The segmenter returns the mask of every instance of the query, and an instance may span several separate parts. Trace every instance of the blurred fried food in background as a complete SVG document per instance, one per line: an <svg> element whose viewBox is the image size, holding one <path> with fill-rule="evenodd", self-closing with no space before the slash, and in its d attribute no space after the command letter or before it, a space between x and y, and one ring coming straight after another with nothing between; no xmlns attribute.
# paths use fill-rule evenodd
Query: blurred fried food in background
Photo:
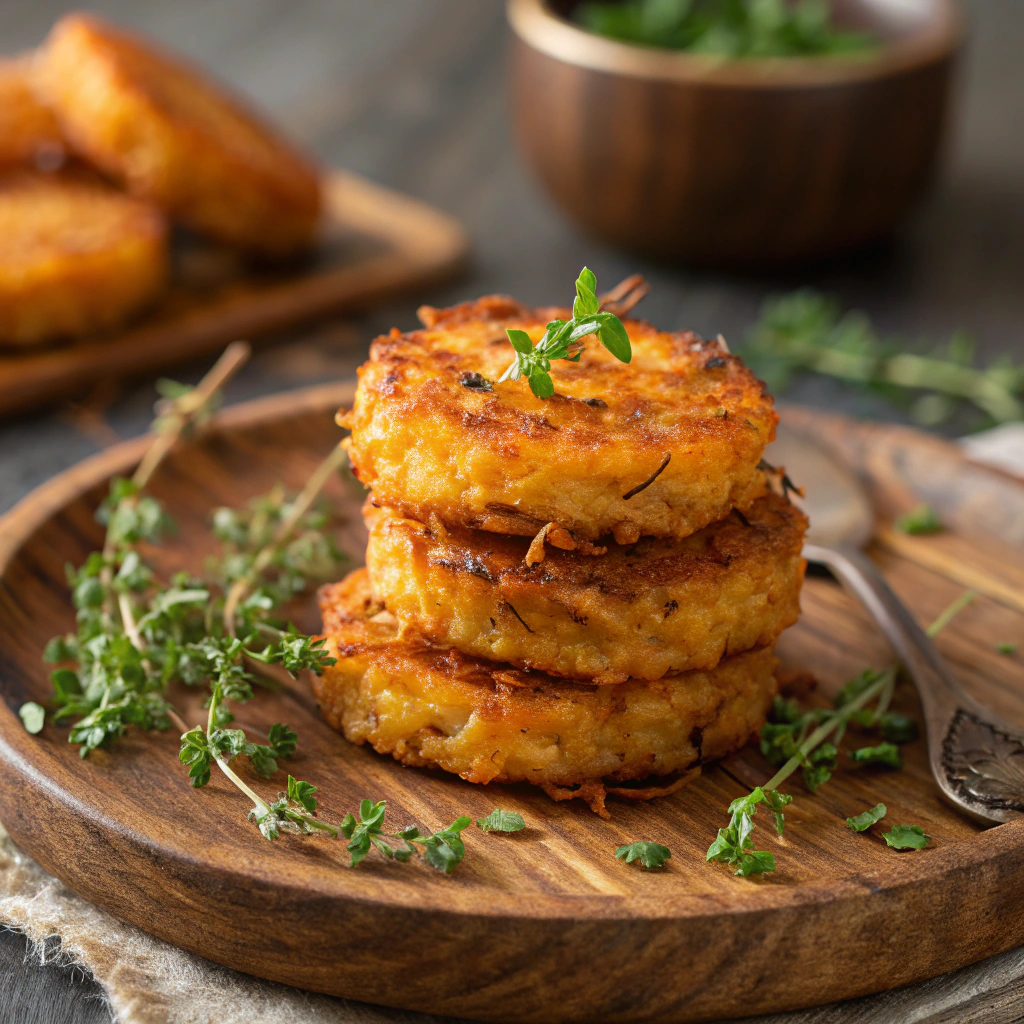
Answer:
<svg viewBox="0 0 1024 1024"><path fill-rule="evenodd" d="M15 164L33 165L45 169L52 169L63 163L63 139L55 117L51 110L40 101L33 86L33 61L30 55L6 60L0 59L0 167Z"/></svg>
<svg viewBox="0 0 1024 1024"><path fill-rule="evenodd" d="M0 61L0 346L25 346L63 340L118 327L153 303L168 286L170 261L167 218L211 239L259 259L287 259L315 243L321 200L317 168L256 115L205 75L142 40L90 15L72 13L59 20L38 52Z"/></svg>
<svg viewBox="0 0 1024 1024"><path fill-rule="evenodd" d="M223 242L273 256L289 255L311 244L319 212L319 185L316 170L271 129L199 72L131 35L91 16L71 14L58 21L44 46L40 66L40 84L74 150L127 187L130 192L157 204L176 219Z"/></svg>
<svg viewBox="0 0 1024 1024"><path fill-rule="evenodd" d="M116 326L151 303L164 289L168 275L167 228L162 214L153 207L84 176L24 172L7 174L0 182L0 342L23 347L63 336L78 336Z"/></svg>

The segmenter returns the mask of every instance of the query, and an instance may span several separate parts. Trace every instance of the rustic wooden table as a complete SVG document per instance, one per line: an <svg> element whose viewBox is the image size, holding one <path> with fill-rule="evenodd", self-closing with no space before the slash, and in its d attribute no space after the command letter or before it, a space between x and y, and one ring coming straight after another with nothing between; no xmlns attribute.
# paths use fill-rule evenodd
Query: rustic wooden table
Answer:
<svg viewBox="0 0 1024 1024"><path fill-rule="evenodd" d="M562 221L523 171L509 129L505 57L509 38L500 0L311 0L285 5L275 0L101 0L93 9L150 33L196 58L258 101L327 162L341 165L427 200L461 217L474 239L475 259L469 275L445 289L388 304L358 320L321 325L261 351L229 391L229 401L351 373L363 357L371 336L394 325L410 327L418 300L436 304L498 289L540 304L564 300L566 284L586 261L606 284L640 270L654 286L643 313L658 324L690 327L707 334L740 335L768 293L809 282L869 311L883 330L943 340L958 326L974 334L981 353L1024 352L1020 336L1024 323L1024 137L1019 122L1024 73L1018 50L1024 35L1024 5L1018 0L972 0L972 36L961 72L961 93L945 173L931 200L894 246L843 263L765 279L698 274L652 265L592 243ZM0 512L46 478L114 439L140 433L149 421L152 382L122 388L114 384L79 404L0 426ZM15 935L0 935L0 1021L80 1024L109 1019L92 982L65 971L24 964L25 942ZM34 46L67 5L61 0L8 0L0 6L0 39L10 52ZM948 984L937 989L933 1010L914 1011L913 1021L1024 1020L1018 987L951 1009ZM817 379L796 387L793 398L888 418L897 415L892 408ZM198 366L179 375L194 379Z"/></svg>

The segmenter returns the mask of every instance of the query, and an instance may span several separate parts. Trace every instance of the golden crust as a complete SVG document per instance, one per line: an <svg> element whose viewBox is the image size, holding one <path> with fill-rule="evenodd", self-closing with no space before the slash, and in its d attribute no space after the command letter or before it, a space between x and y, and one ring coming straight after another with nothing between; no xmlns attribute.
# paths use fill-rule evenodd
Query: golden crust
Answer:
<svg viewBox="0 0 1024 1024"><path fill-rule="evenodd" d="M367 743L409 766L437 766L475 783L527 781L563 797L565 788L580 787L579 795L601 802L603 787L651 777L668 777L738 749L761 727L776 691L774 654L766 648L730 657L712 672L688 672L650 683L630 682L609 686L587 686L470 658L409 633L399 636L393 620L372 599L364 570L357 570L342 582L323 589L321 603L328 649L339 660L312 683L326 721L354 743Z"/></svg>
<svg viewBox="0 0 1024 1024"><path fill-rule="evenodd" d="M32 58L26 57L0 61L0 165L60 163L63 147L61 134L53 113L39 99L32 84Z"/></svg>
<svg viewBox="0 0 1024 1024"><path fill-rule="evenodd" d="M164 287L168 273L166 227L161 214L150 206L101 185L60 176L21 173L0 179L0 344L29 345L64 336L77 336L117 326L153 300Z"/></svg>
<svg viewBox="0 0 1024 1024"><path fill-rule="evenodd" d="M285 256L312 244L320 206L319 180L315 169L271 128L196 69L91 15L69 14L56 23L44 47L39 80L69 142L97 166L124 182L130 191L161 206L179 220L215 238L269 256Z"/></svg>
<svg viewBox="0 0 1024 1024"><path fill-rule="evenodd" d="M540 564L525 563L528 540L457 528L430 527L385 509L368 509L369 539L366 560L374 596L408 628L469 655L602 684L622 682L630 677L652 681L670 673L714 668L723 657L773 643L780 632L797 621L804 566L801 551L807 518L787 500L772 493L756 501L742 517L736 513L682 540L645 538L630 546L611 545L606 555L590 558L552 548Z"/></svg>
<svg viewBox="0 0 1024 1024"><path fill-rule="evenodd" d="M642 535L683 537L725 516L733 506L745 508L765 490L757 465L778 421L770 397L742 363L717 342L706 342L689 332L665 333L638 319L624 321L633 347L633 362L623 365L591 338L579 362L557 361L550 370L557 394L545 401L534 397L524 381L495 383L489 392L467 388L461 381L472 372L495 382L514 356L504 328L526 330L536 342L550 319L566 310L529 310L510 299L494 296L445 310L422 310L426 329L378 338L361 370L354 408L342 422L353 431L347 442L354 469L379 502L425 522L434 513L445 522L499 533L533 536L548 523L557 523L579 540L593 541L611 533L624 542Z"/></svg>

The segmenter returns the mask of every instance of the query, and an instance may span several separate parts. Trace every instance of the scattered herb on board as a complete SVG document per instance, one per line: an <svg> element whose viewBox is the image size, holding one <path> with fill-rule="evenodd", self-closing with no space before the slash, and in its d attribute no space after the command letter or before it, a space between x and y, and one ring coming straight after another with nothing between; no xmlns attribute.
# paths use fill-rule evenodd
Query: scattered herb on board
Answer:
<svg viewBox="0 0 1024 1024"><path fill-rule="evenodd" d="M627 864L637 862L644 870L652 870L662 867L672 855L668 848L658 843L647 841L637 841L615 849L615 856Z"/></svg>
<svg viewBox="0 0 1024 1024"><path fill-rule="evenodd" d="M828 780L837 763L838 746L851 723L862 729L885 731L904 743L916 735L916 728L909 728L910 719L888 711L896 682L896 669L879 670L867 669L838 692L832 709L817 708L802 714L792 701L776 698L770 719L761 732L761 751L773 765L781 766L765 785L734 801L729 805L730 823L721 829L706 854L707 861L718 861L732 866L740 877L776 870L775 856L770 852L754 850L754 817L762 804L772 813L776 833L783 835L785 807L793 800L791 795L780 793L777 788L799 768L807 788L813 792ZM898 768L899 752L893 741L853 751L854 760ZM932 638L977 595L971 590L961 595L926 630Z"/></svg>
<svg viewBox="0 0 1024 1024"><path fill-rule="evenodd" d="M522 816L516 812L510 812L496 808L486 817L475 820L477 827L486 832L512 833L524 830L527 826Z"/></svg>
<svg viewBox="0 0 1024 1024"><path fill-rule="evenodd" d="M1004 642L996 644L996 648L997 652L1005 656L1012 656L1018 651L1018 645L1014 643Z"/></svg>
<svg viewBox="0 0 1024 1024"><path fill-rule="evenodd" d="M44 660L61 665L51 673L53 721L71 725L69 739L85 758L95 749L112 747L128 728L164 731L175 725L181 732L179 759L195 789L208 785L215 765L253 804L249 817L269 841L283 834L345 836L354 867L372 847L401 862L419 849L428 863L448 875L466 852L459 833L472 822L467 816L434 833L423 835L411 825L388 837L382 830L386 803L363 800L358 821L350 814L336 826L318 819L317 786L288 774L286 788L274 798L260 796L231 764L243 756L256 776L269 779L297 748L298 735L283 722L270 726L266 743L253 742L241 728L234 728L230 705L250 700L259 677L307 670L318 674L335 661L324 650L325 641L305 635L277 617L282 606L314 581L331 577L343 557L325 531L329 517L315 505L324 484L341 469L345 454L339 446L317 468L297 496L278 487L239 510L217 509L213 516L213 533L222 545L221 557L209 561L202 579L178 572L164 583L143 559L140 545L158 543L173 525L159 501L145 491L154 472L179 439L207 420L222 385L247 359L248 346L232 345L196 389L164 381L152 443L131 479L114 479L96 518L107 527L103 550L91 554L82 567L67 569L78 621L76 633L54 638L46 647ZM172 682L209 688L206 723L189 728L167 695ZM44 726L46 709L30 701L19 712L27 731L38 734Z"/></svg>
<svg viewBox="0 0 1024 1024"><path fill-rule="evenodd" d="M880 803L871 808L854 817L848 817L845 822L849 828L856 832L863 832L884 818L887 812L886 804Z"/></svg>
<svg viewBox="0 0 1024 1024"><path fill-rule="evenodd" d="M629 0L614 2L590 0L574 9L576 22L591 32L630 43L730 58L815 56L862 52L876 48L879 42L869 33L838 30L833 26L830 3L826 0L714 0Z"/></svg>
<svg viewBox="0 0 1024 1024"><path fill-rule="evenodd" d="M755 373L777 394L784 390L795 374L806 371L827 375L877 392L891 401L909 408L911 416L924 426L935 426L949 419L963 402L984 413L984 423L1000 423L1024 419L1024 365L1015 365L1009 357L1002 357L983 367L976 365L973 342L961 332L954 335L946 346L932 350L909 350L895 339L882 339L862 312L843 312L837 302L813 290L805 289L766 301L759 319L744 337L739 353Z"/></svg>
<svg viewBox="0 0 1024 1024"><path fill-rule="evenodd" d="M570 321L555 320L548 323L544 333L535 346L528 333L517 329L505 329L516 355L515 360L501 376L499 382L526 377L533 394L542 400L554 395L554 386L549 373L551 362L560 359L578 362L584 348L583 339L595 333L603 346L619 361L629 363L632 357L630 342L621 320L612 312L602 312L596 292L596 277L588 268L583 267L576 282L576 295Z"/></svg>
<svg viewBox="0 0 1024 1024"><path fill-rule="evenodd" d="M924 849L930 843L930 837L926 835L921 827L912 825L900 824L892 827L890 831L882 833L887 845L892 848L899 850L911 849L916 850Z"/></svg>
<svg viewBox="0 0 1024 1024"><path fill-rule="evenodd" d="M920 504L909 513L897 519L894 525L897 530L908 535L929 535L943 531L943 525L934 509L929 504Z"/></svg>

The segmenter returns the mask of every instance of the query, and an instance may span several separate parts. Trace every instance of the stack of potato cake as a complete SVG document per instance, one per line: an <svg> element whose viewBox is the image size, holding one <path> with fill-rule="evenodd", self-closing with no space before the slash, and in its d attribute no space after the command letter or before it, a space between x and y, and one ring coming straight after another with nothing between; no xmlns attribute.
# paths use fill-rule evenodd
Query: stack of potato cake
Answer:
<svg viewBox="0 0 1024 1024"><path fill-rule="evenodd" d="M343 417L353 471L372 491L364 511L369 531L366 566L321 593L324 630L337 663L313 681L325 718L346 736L410 765L440 767L477 783L531 781L557 800L580 796L602 814L607 793L643 797L670 791L700 765L741 747L762 724L776 691L774 641L798 616L805 520L762 457L778 423L770 395L721 341L706 341L689 332L662 333L643 321L625 319L633 360L622 364L590 337L579 360L551 363L554 396L539 399L522 380L497 381L513 356L505 329L526 331L536 344L548 322L566 310L531 310L508 298L494 296L443 310L421 309L424 330L379 337L360 373L354 408Z"/></svg>

